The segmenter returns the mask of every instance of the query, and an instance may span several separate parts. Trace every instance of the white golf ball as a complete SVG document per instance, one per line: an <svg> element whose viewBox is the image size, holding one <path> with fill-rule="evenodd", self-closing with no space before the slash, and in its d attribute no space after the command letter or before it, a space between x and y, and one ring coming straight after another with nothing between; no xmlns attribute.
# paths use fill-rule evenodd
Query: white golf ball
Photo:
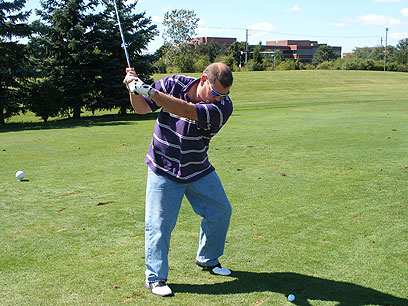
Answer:
<svg viewBox="0 0 408 306"><path fill-rule="evenodd" d="M24 177L24 172L22 171L17 171L16 173L16 177L20 182Z"/></svg>
<svg viewBox="0 0 408 306"><path fill-rule="evenodd" d="M295 296L293 294L289 294L288 296L288 300L291 302L295 300Z"/></svg>

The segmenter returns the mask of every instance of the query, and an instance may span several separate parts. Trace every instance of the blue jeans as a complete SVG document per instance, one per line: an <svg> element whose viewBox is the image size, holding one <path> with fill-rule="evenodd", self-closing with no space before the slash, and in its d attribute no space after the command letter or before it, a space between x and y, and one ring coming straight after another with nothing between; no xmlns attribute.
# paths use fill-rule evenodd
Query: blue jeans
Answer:
<svg viewBox="0 0 408 306"><path fill-rule="evenodd" d="M145 226L145 246L146 280L150 282L167 281L169 267L168 262L168 256L171 234L175 226L183 197L185 194L196 214L202 217L199 245L196 259L207 265L215 265L219 263L218 258L224 253L225 242L231 215L231 206L226 195L219 178L215 171L191 183L184 184L175 182L163 176L155 174L149 167L146 191Z"/></svg>

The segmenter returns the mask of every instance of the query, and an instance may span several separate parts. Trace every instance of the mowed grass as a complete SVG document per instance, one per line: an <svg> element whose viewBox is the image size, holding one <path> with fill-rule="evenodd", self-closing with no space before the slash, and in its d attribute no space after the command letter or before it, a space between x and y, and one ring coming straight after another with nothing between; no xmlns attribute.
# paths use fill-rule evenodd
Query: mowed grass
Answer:
<svg viewBox="0 0 408 306"><path fill-rule="evenodd" d="M234 272L231 277L215 277L193 265L198 242L200 219L185 200L171 241L169 285L175 292L175 297L164 299L153 296L144 288L144 195L147 170L143 160L151 139L155 116L106 116L70 121L12 123L0 131L0 305L326 305L408 305L408 198L408 74L353 71L288 71L236 73L231 95L235 109L230 121L212 141L209 156L222 180L233 207L233 214L225 252L220 261ZM27 180L19 183L14 176L17 170L25 171ZM293 304L286 300L291 292L297 297ZM24 117L17 117L10 122L20 122Z"/></svg>

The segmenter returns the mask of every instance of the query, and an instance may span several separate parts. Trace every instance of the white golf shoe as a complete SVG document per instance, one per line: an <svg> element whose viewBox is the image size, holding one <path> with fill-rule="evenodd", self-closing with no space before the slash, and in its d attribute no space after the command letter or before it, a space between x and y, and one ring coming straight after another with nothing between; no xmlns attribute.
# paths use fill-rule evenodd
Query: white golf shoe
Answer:
<svg viewBox="0 0 408 306"><path fill-rule="evenodd" d="M155 282L147 282L146 280L145 284L145 288L146 288L150 289L152 294L163 297L168 297L173 295L173 293L171 289L166 283L161 281Z"/></svg>
<svg viewBox="0 0 408 306"><path fill-rule="evenodd" d="M204 269L202 270L208 271L212 274L216 275L227 276L231 275L231 271L228 269L224 267L223 268L219 262L217 265L212 266L208 266L200 262L196 259L195 262L196 266L197 265Z"/></svg>

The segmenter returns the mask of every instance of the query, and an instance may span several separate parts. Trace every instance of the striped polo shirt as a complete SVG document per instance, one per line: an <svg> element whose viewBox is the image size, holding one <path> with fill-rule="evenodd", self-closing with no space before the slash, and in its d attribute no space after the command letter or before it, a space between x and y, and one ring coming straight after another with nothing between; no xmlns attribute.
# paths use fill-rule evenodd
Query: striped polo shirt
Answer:
<svg viewBox="0 0 408 306"><path fill-rule="evenodd" d="M215 170L209 161L207 153L211 139L222 127L226 123L232 112L233 106L228 96L223 101L211 103L199 102L195 104L198 117L197 121L181 117L170 113L162 108L159 114L154 129L153 137L145 161L152 170L157 174L165 176L174 181L181 183L188 183L198 179ZM152 84L155 89L172 96L179 98L188 102L193 102L187 95L189 89L200 80L192 77L181 75L175 75L166 77ZM161 107L150 99L146 97L144 98L154 112Z"/></svg>

